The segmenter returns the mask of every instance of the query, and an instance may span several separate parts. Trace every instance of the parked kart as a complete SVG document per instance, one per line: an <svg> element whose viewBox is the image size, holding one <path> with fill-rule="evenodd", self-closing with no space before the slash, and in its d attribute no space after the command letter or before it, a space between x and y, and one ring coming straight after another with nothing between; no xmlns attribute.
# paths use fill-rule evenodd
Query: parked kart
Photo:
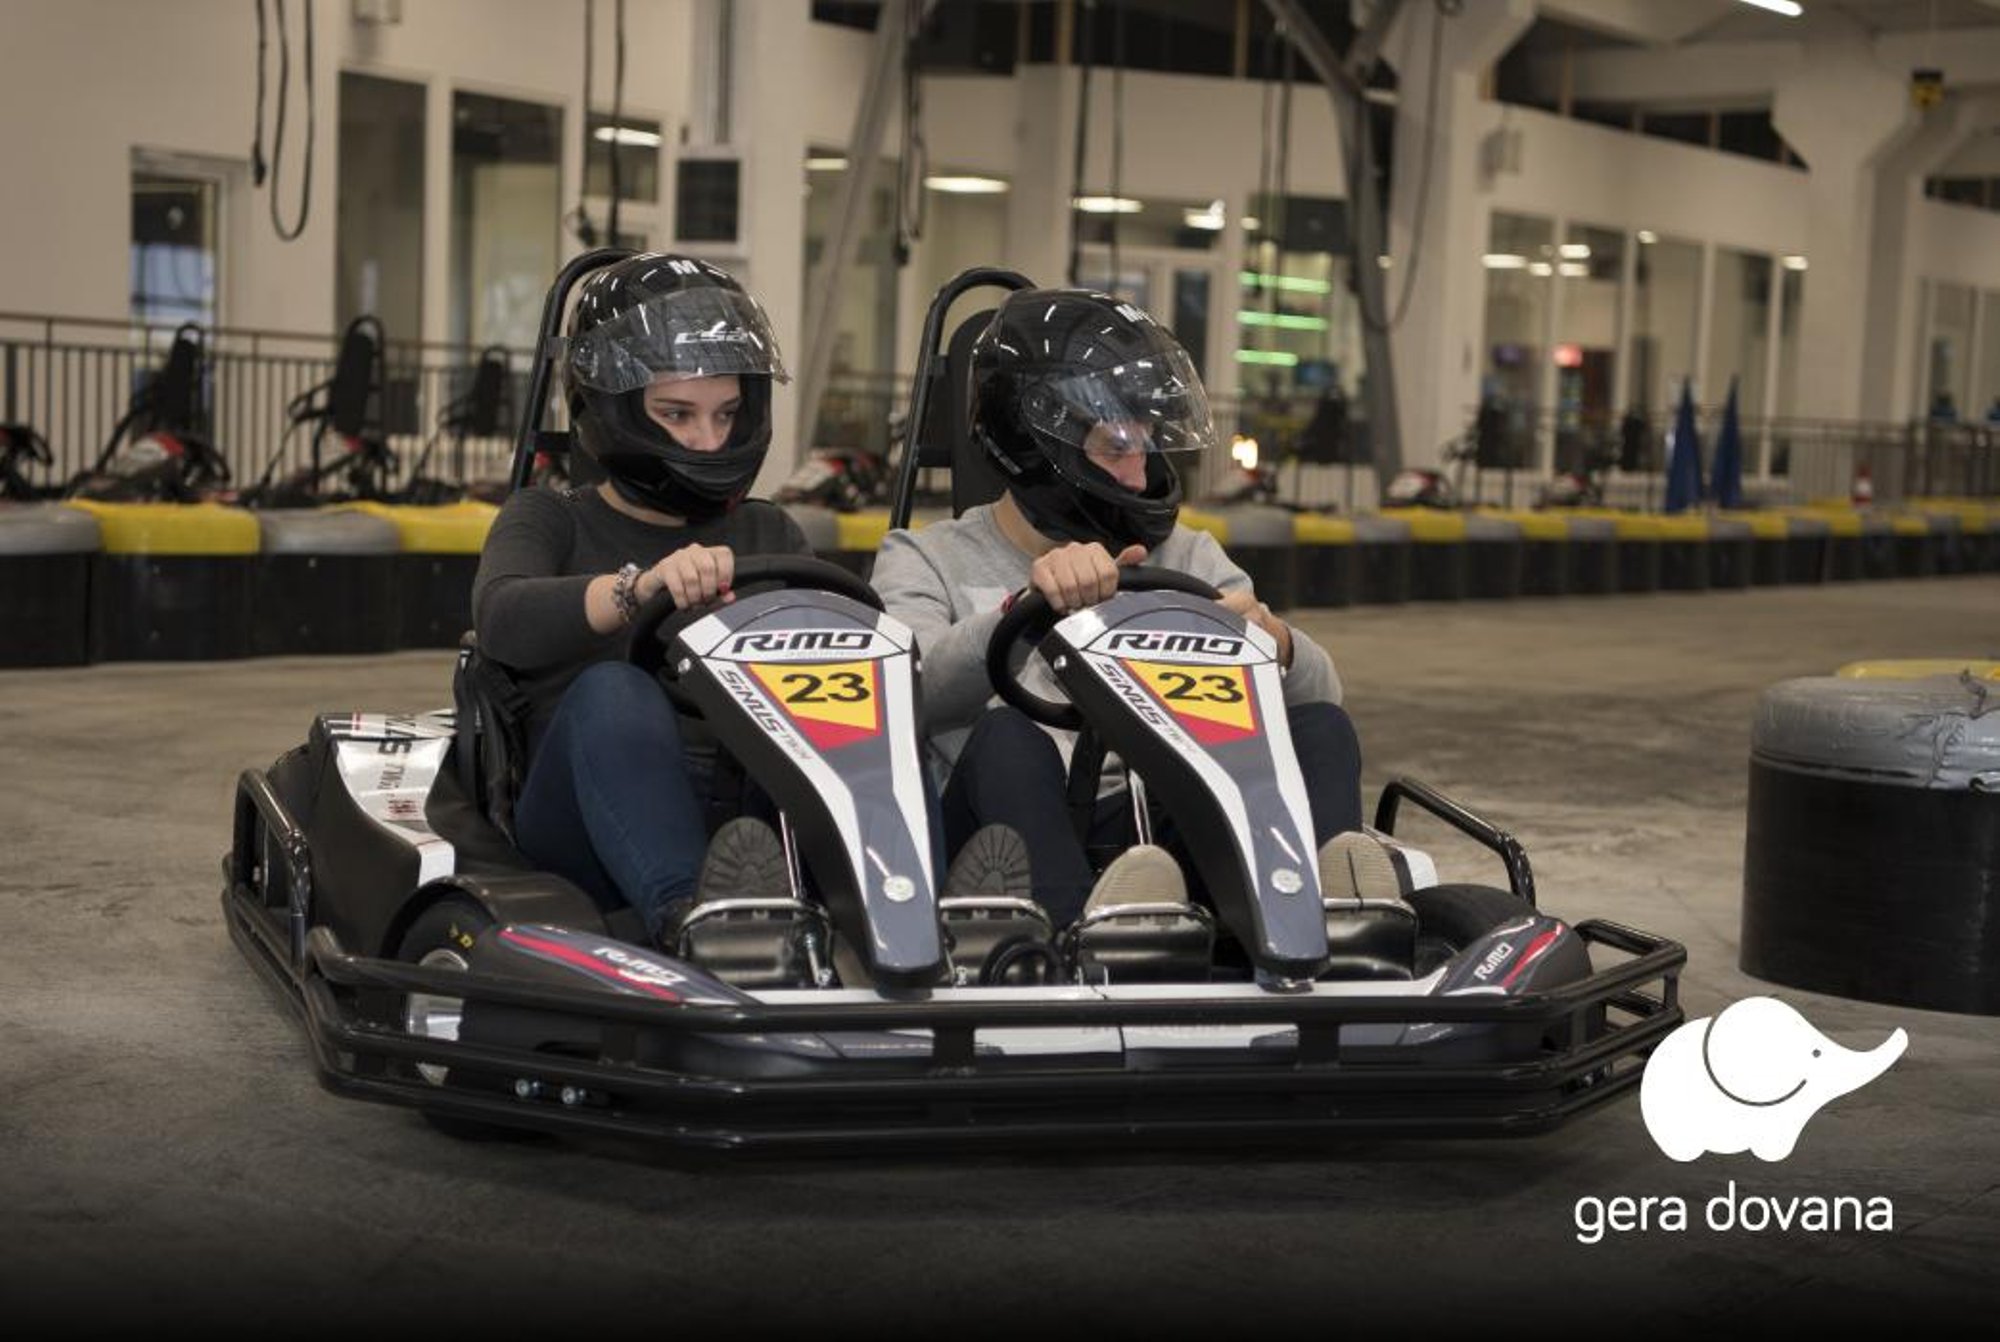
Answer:
<svg viewBox="0 0 2000 1342"><path fill-rule="evenodd" d="M791 880L785 895L705 900L681 923L670 952L646 944L632 910L605 907L527 860L507 838L507 805L519 761L502 682L467 648L450 712L323 714L300 746L239 778L222 899L233 940L301 1014L321 1081L340 1095L415 1107L440 1124L635 1137L694 1148L1168 1141L1536 1133L1632 1090L1647 1051L1679 1024L1680 945L1599 919L1570 923L1538 910L1528 858L1511 836L1418 782L1398 779L1384 792L1374 825L1392 837L1401 803L1415 804L1488 849L1507 871L1509 889L1440 883L1423 853L1403 850L1417 886L1407 902L1324 898L1318 880L1308 802L1286 732L1275 643L1181 575L1133 569L1113 599L1058 620L1034 597L1019 602L995 631L988 664L1002 695L1040 720L1080 729L1078 757L1126 761L1142 828L1156 807L1189 840L1205 902L1120 904L1058 929L1032 899L1005 891L947 898L917 727L921 671L915 639L849 571L814 559L743 558L731 604L680 612L661 596L635 620L629 652L778 805ZM587 269L627 254L606 250L571 262L550 300ZM1067 702L1025 682L1031 656L1048 666ZM517 452L517 485L533 449L534 413Z"/></svg>

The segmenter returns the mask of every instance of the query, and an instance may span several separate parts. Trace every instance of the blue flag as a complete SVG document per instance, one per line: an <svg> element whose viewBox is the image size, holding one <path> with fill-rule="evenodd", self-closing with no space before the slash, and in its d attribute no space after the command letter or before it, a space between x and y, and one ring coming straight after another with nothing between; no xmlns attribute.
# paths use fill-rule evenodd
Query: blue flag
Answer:
<svg viewBox="0 0 2000 1342"><path fill-rule="evenodd" d="M1690 381L1684 381L1674 424L1669 443L1663 511L1669 514L1684 511L1701 502L1703 474L1700 444L1696 429Z"/></svg>
<svg viewBox="0 0 2000 1342"><path fill-rule="evenodd" d="M1738 410L1738 394L1737 379L1732 377L1721 426L1718 432L1710 473L1710 496L1719 508L1732 509L1742 506L1742 456Z"/></svg>

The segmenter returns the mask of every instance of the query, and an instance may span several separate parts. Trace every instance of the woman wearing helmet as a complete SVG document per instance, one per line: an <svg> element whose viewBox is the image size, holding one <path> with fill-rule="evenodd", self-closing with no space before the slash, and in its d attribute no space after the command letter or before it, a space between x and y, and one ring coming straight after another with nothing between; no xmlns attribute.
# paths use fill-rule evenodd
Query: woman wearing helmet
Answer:
<svg viewBox="0 0 2000 1342"><path fill-rule="evenodd" d="M649 676L625 660L624 631L644 602L665 591L680 608L728 600L738 553L811 553L799 526L779 507L747 497L772 441L772 383L788 379L762 307L727 273L698 259L649 253L614 262L587 278L572 311L559 365L571 414L576 465L601 478L591 485L516 490L488 532L473 590L474 623L482 654L511 670L527 701L528 767L514 809L515 842L532 860L580 885L608 908L630 903L656 939L667 934L703 884L712 879L752 893L782 893L783 851L768 824L746 820L709 839L716 747L698 723L681 719Z"/></svg>
<svg viewBox="0 0 2000 1342"><path fill-rule="evenodd" d="M1216 434L1204 388L1184 348L1144 311L1109 296L1081 290L1047 289L1012 292L972 347L969 432L1000 472L1006 492L955 519L886 535L871 576L889 611L915 631L923 651L925 730L943 777L947 846L952 854L987 825L1016 832L1028 850L1034 896L1059 927L1104 903L1185 898L1185 879L1175 857L1155 845L1130 846L1100 874L1094 872L1068 814L1065 781L1071 734L1054 732L994 700L984 658L993 630L1016 594L1038 590L1059 613L1097 603L1116 592L1119 567L1143 563L1186 572L1218 588L1222 604L1270 632L1279 648L1291 727L1321 842L1360 829L1359 748L1330 655L1258 602L1248 576L1207 533L1178 524L1182 492L1175 458L1212 448ZM1130 843L1130 806L1106 799L1088 845Z"/></svg>

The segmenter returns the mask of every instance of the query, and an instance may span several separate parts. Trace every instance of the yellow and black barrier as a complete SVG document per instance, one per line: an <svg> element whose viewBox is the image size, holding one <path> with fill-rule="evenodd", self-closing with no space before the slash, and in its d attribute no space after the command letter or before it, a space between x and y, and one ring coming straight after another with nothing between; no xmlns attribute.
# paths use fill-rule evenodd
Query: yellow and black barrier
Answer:
<svg viewBox="0 0 2000 1342"><path fill-rule="evenodd" d="M485 537L499 508L492 504L467 500L441 505L396 505L368 502L343 503L335 508L376 515L394 524L398 537L395 610L384 615L395 622L399 648L456 648L471 623L471 591Z"/></svg>
<svg viewBox="0 0 2000 1342"><path fill-rule="evenodd" d="M397 526L386 517L357 510L323 508L259 510L261 554L255 567L252 649L257 655L361 654L392 651L400 645L402 588L398 573L402 543Z"/></svg>
<svg viewBox="0 0 2000 1342"><path fill-rule="evenodd" d="M221 504L121 503L79 500L66 504L95 516L103 540L91 573L90 659L94 661L161 660L227 660L250 655L255 563L261 547L258 523L250 510Z"/></svg>

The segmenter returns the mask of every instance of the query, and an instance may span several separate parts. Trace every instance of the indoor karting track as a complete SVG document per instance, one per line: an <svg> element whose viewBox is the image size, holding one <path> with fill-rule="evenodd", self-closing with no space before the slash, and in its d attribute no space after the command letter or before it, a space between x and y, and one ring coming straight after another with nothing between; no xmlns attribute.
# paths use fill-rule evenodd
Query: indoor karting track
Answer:
<svg viewBox="0 0 2000 1342"><path fill-rule="evenodd" d="M1682 997L1690 1018L1772 991L1852 1048L1905 1028L1909 1052L1879 1081L1826 1107L1785 1162L1713 1156L1682 1166L1659 1154L1631 1096L1550 1136L1501 1141L1370 1141L1277 1157L1245 1151L679 1162L624 1148L452 1141L405 1111L334 1099L313 1083L300 1031L228 941L217 896L235 775L298 742L315 711L444 707L450 654L94 667L0 675L6 940L0 943L0 1297L9 1318L85 1335L108 1325L195 1326L214 1336L587 1336L609 1324L674 1338L765 1335L1040 1336L1058 1327L1129 1336L1340 1330L1600 1337L1989 1321L2000 1304L2000 1022L1818 996L1750 979L1736 967L1750 709L1766 685L1862 659L2000 655L2000 576L1723 593L1363 607L1296 616L1334 651L1368 755L1369 790L1405 771L1454 793L1526 843L1545 909L1630 923L1686 944ZM1844 1196L1892 1213L1893 1229L1778 1229L1775 1215ZM1647 1225L1591 1237L1593 1208L1614 1197L1652 1200ZM1480 860L1413 816L1406 833L1470 875Z"/></svg>

